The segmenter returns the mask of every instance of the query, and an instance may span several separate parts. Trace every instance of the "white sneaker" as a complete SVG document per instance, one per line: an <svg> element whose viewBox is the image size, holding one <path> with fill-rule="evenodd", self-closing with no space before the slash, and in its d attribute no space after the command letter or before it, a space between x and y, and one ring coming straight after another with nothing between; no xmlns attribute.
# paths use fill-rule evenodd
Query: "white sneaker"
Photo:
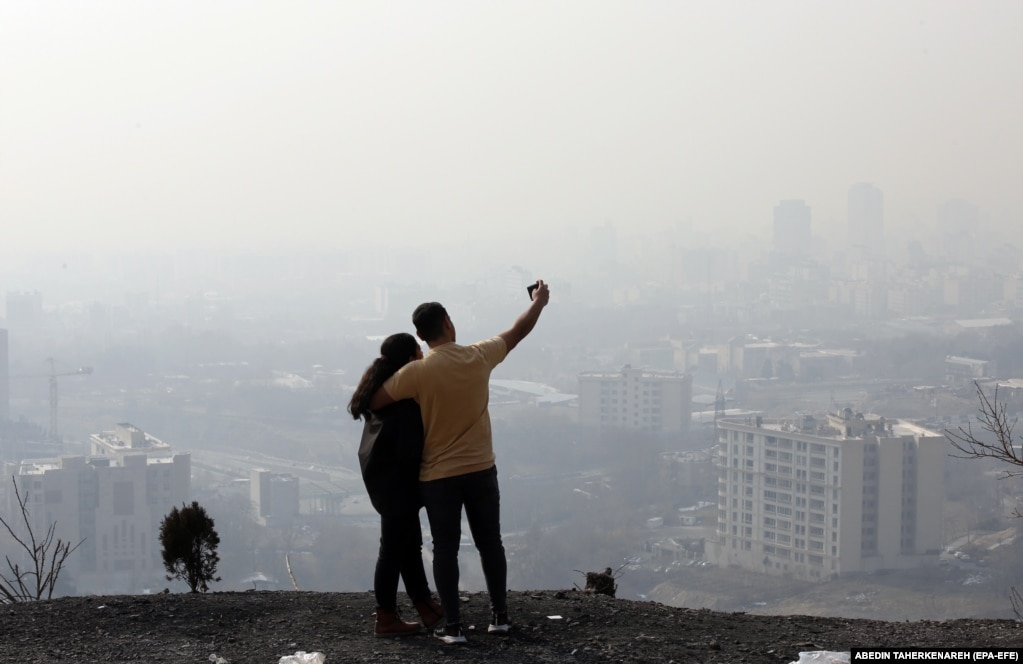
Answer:
<svg viewBox="0 0 1023 664"><path fill-rule="evenodd" d="M488 633L492 634L505 635L509 633L511 629L511 624L506 613L502 613L500 614L493 614L491 622L488 627Z"/></svg>
<svg viewBox="0 0 1023 664"><path fill-rule="evenodd" d="M463 644L467 643L467 639L459 623L455 625L443 625L434 629L434 635L446 644Z"/></svg>

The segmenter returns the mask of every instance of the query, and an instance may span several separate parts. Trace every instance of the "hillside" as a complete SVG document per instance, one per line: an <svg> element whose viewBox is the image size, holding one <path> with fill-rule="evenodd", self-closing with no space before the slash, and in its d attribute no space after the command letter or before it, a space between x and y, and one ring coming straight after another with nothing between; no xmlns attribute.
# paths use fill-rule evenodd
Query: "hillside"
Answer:
<svg viewBox="0 0 1023 664"><path fill-rule="evenodd" d="M623 662L784 663L797 661L800 652L819 650L845 651L858 646L989 647L1023 647L1023 629L1011 620L973 620L898 622L806 616L766 616L671 607L568 590L564 591L514 591L509 594L509 610L516 627L509 637L496 637L474 628L467 646L446 646L426 635L397 640L373 638L371 630L374 605L371 593L258 592L76 597L4 606L0 661L25 663L62 661L81 663L199 663L215 662L276 664L281 657L300 651L325 653L327 662L416 662L578 663ZM465 619L485 624L488 616L486 594L474 593L463 596Z"/></svg>

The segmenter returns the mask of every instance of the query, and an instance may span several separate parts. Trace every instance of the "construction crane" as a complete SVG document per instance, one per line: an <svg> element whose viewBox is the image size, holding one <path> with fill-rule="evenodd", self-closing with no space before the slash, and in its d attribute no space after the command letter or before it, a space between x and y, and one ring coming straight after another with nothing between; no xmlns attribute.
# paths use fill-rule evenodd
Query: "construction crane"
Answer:
<svg viewBox="0 0 1023 664"><path fill-rule="evenodd" d="M80 367L74 370L63 372L57 372L54 358L49 356L46 360L50 365L50 372L46 374L23 375L11 376L11 378L28 378L45 377L49 379L49 405L50 409L49 438L51 442L61 442L58 430L58 411L59 395L57 378L64 376L93 374L93 367Z"/></svg>

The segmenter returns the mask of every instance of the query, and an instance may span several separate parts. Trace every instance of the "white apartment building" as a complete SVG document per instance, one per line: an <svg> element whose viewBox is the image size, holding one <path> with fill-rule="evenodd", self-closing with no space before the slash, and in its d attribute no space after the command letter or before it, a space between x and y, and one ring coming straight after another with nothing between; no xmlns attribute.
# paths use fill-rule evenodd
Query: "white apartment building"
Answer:
<svg viewBox="0 0 1023 664"><path fill-rule="evenodd" d="M114 430L90 435L90 452L92 456L107 458L120 465L124 457L130 455L145 454L147 458L168 458L173 456L174 452L170 445L152 436L129 423L117 423Z"/></svg>
<svg viewBox="0 0 1023 664"><path fill-rule="evenodd" d="M794 421L756 418L723 418L717 422L719 484L717 538L707 546L708 559L720 566L730 566L806 580L820 580L847 573L909 568L937 563L941 545L944 468L947 442L944 436L909 423L859 414L846 409L821 421L808 416Z"/></svg>
<svg viewBox="0 0 1023 664"><path fill-rule="evenodd" d="M692 411L692 376L681 372L655 371L626 365L620 372L587 372L579 375L579 422L586 425L629 428L660 432L678 432L688 430Z"/></svg>
<svg viewBox="0 0 1023 664"><path fill-rule="evenodd" d="M990 363L985 360L955 356L945 356L945 378L952 385L968 385L977 380L988 377L990 373Z"/></svg>
<svg viewBox="0 0 1023 664"><path fill-rule="evenodd" d="M33 530L37 538L44 536L51 524L56 524L55 536L66 542L82 544L66 561L60 577L62 590L75 594L139 593L146 588L158 588L166 584L159 539L159 525L171 509L188 501L190 494L191 459L188 453L150 455L140 451L104 457L64 456L54 459L40 459L4 464L5 477L14 476L21 494L27 505ZM17 504L11 482L6 482L3 491L5 514L16 516Z"/></svg>

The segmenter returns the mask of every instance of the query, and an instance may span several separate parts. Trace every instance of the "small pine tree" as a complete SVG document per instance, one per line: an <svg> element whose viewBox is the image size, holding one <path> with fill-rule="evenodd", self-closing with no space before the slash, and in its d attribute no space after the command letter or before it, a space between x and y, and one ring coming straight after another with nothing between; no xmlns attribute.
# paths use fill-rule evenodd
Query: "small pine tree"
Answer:
<svg viewBox="0 0 1023 664"><path fill-rule="evenodd" d="M182 579L189 585L191 592L207 591L210 582L221 580L215 574L219 559L217 551L220 541L219 535L214 528L214 521L197 501L193 501L188 507L184 503L181 509L174 507L161 523L159 536L162 547L162 556L168 580Z"/></svg>

